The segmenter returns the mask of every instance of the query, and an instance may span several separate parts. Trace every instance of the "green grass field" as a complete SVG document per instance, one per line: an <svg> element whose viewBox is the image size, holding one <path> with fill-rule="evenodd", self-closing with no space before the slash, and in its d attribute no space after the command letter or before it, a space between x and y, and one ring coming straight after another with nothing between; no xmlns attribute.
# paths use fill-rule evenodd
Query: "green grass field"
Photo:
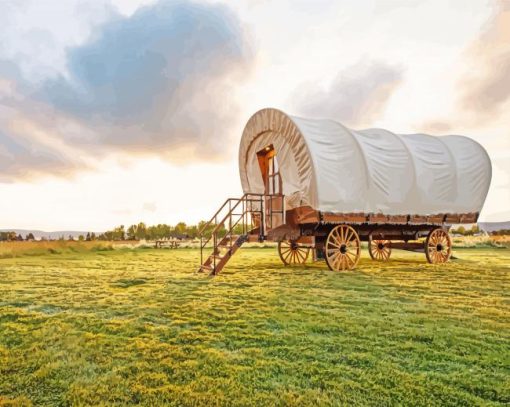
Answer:
<svg viewBox="0 0 510 407"><path fill-rule="evenodd" d="M338 274L327 270L323 262L296 268L282 266L274 249L241 249L221 275L213 279L195 273L199 252L192 249L166 250L149 249L39 252L0 260L0 405L121 405L139 403L146 405L253 405L509 405L510 396L510 249L460 249L455 252L457 259L444 266L427 265L423 255L395 251L391 262L383 264L370 261L366 249L357 270Z"/></svg>

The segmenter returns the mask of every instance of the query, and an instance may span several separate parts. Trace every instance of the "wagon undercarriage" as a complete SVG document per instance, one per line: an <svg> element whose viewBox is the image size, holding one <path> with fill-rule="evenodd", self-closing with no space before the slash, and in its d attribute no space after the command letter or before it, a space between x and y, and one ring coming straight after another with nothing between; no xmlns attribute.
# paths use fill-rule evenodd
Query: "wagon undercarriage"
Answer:
<svg viewBox="0 0 510 407"><path fill-rule="evenodd" d="M302 224L298 223L290 227L288 223L269 232L270 239L280 241L278 248L280 257L285 264L302 264L309 258L309 252L313 253L315 259L324 259L331 270L342 270L353 269L357 264L361 256L361 242L368 242L368 249L371 259L379 261L388 261L391 255L392 249L397 249L425 253L428 263L443 263L449 260L451 253L451 240L448 233L449 226L445 222L417 224L411 222L413 216L404 216L401 224L386 224L370 222L370 215L366 216L364 224L360 222L362 215L329 215L330 219L326 222L320 219L324 216L317 212L314 216L319 218L319 222ZM287 219L296 218L296 212L302 212L302 208L287 212ZM471 214L464 214L459 217L470 220L477 217ZM435 216L435 219L446 219L447 215ZM331 216L339 217L337 222L332 221ZM308 220L313 217L309 211L306 216Z"/></svg>
<svg viewBox="0 0 510 407"><path fill-rule="evenodd" d="M228 199L211 220L202 229L201 254L201 266L198 271L208 271L214 275L220 272L223 267L244 242L257 242L272 241L278 243L278 253L282 262L288 266L303 264L312 257L315 261L323 259L331 270L339 271L354 269L359 261L362 253L361 242L367 242L369 255L375 261L388 261L394 249L424 253L428 262L433 264L446 263L451 255L451 241L448 231L453 219L464 222L475 222L478 214L441 214L427 217L411 215L401 215L395 216L364 214L325 214L308 207L302 207L285 210L284 195L247 194L239 199ZM203 252L210 245L213 253L204 260ZM210 236L205 237L206 228L210 228ZM225 215L221 215L221 210L225 210Z"/></svg>

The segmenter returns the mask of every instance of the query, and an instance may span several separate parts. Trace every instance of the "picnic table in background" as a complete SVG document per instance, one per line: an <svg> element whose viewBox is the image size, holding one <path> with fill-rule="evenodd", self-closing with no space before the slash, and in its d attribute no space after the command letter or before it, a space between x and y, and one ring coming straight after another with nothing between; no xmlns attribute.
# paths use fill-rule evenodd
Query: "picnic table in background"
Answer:
<svg viewBox="0 0 510 407"><path fill-rule="evenodd" d="M178 248L180 245L180 240L174 239L172 240L156 240L155 243L155 248L159 248L168 247L172 249Z"/></svg>

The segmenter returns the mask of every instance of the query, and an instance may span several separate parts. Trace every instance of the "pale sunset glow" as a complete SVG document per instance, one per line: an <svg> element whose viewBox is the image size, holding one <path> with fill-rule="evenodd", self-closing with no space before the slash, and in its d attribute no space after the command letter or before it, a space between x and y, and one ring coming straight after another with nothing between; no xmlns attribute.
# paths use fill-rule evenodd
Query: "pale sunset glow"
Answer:
<svg viewBox="0 0 510 407"><path fill-rule="evenodd" d="M29 0L2 6L0 22L0 228L102 231L119 224L195 223L210 216L225 198L242 195L238 166L238 149L243 127L251 115L263 107L274 107L298 116L332 118L352 128L384 127L397 133L461 134L472 138L485 147L492 161L492 182L480 221L510 221L510 30L510 3L503 1L418 1L233 1L165 1L118 0L84 1Z"/></svg>

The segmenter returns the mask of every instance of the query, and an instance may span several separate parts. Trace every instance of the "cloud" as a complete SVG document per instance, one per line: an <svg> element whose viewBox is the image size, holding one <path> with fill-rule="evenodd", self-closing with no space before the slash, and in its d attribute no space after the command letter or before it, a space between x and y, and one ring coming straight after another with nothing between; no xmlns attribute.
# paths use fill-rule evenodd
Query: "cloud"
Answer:
<svg viewBox="0 0 510 407"><path fill-rule="evenodd" d="M156 212L157 210L157 206L156 202L152 201L148 202L145 202L143 205L142 210L148 212Z"/></svg>
<svg viewBox="0 0 510 407"><path fill-rule="evenodd" d="M470 115L475 114L477 119L483 122L489 119L493 119L501 114L504 106L510 99L510 2L501 0L497 4L493 17L489 20L480 36L469 48L466 55L470 74L460 81L459 86L462 90L460 98L460 108Z"/></svg>
<svg viewBox="0 0 510 407"><path fill-rule="evenodd" d="M430 120L432 121L427 121L422 124L419 127L421 132L422 131L428 133L436 134L440 133L445 134L451 131L452 130L452 126L450 122L443 120Z"/></svg>
<svg viewBox="0 0 510 407"><path fill-rule="evenodd" d="M341 72L326 89L318 89L312 85L303 85L296 93L294 97L297 113L304 116L329 118L340 121L349 126L366 126L383 113L386 106L391 96L402 80L403 75L401 69L384 63L363 61Z"/></svg>
<svg viewBox="0 0 510 407"><path fill-rule="evenodd" d="M420 130L433 132L438 131L447 132L454 128L465 128L473 129L490 125L499 120L507 114L510 100L510 1L499 0L495 2L494 13L486 23L476 39L468 45L458 65L464 69L464 73L460 74L456 84L454 101L451 112L445 117L440 118L436 117L425 121L418 126Z"/></svg>
<svg viewBox="0 0 510 407"><path fill-rule="evenodd" d="M232 126L238 107L235 98L235 86L249 71L252 54L236 17L224 6L183 1L161 1L141 8L128 17L110 11L108 20L97 26L88 40L81 45L67 48L65 70L35 83L26 77L13 58L0 65L0 80L11 84L9 89L0 90L0 103L32 122L57 138L62 147L81 152L82 156L99 157L110 154L152 154L171 160L183 160L183 151L187 160L201 159L212 160L229 144ZM45 172L54 167L43 165L41 160L33 160L33 168ZM4 137L4 156L14 152L14 145ZM8 171L14 167L3 165L4 177L20 175L18 171ZM13 120L11 116L0 120L0 129ZM55 168L64 158L56 151Z"/></svg>
<svg viewBox="0 0 510 407"><path fill-rule="evenodd" d="M32 178L38 174L36 173L41 171L53 173L59 172L64 173L73 169L74 164L63 157L55 150L43 144L17 137L0 130L0 182L8 182L15 178Z"/></svg>

